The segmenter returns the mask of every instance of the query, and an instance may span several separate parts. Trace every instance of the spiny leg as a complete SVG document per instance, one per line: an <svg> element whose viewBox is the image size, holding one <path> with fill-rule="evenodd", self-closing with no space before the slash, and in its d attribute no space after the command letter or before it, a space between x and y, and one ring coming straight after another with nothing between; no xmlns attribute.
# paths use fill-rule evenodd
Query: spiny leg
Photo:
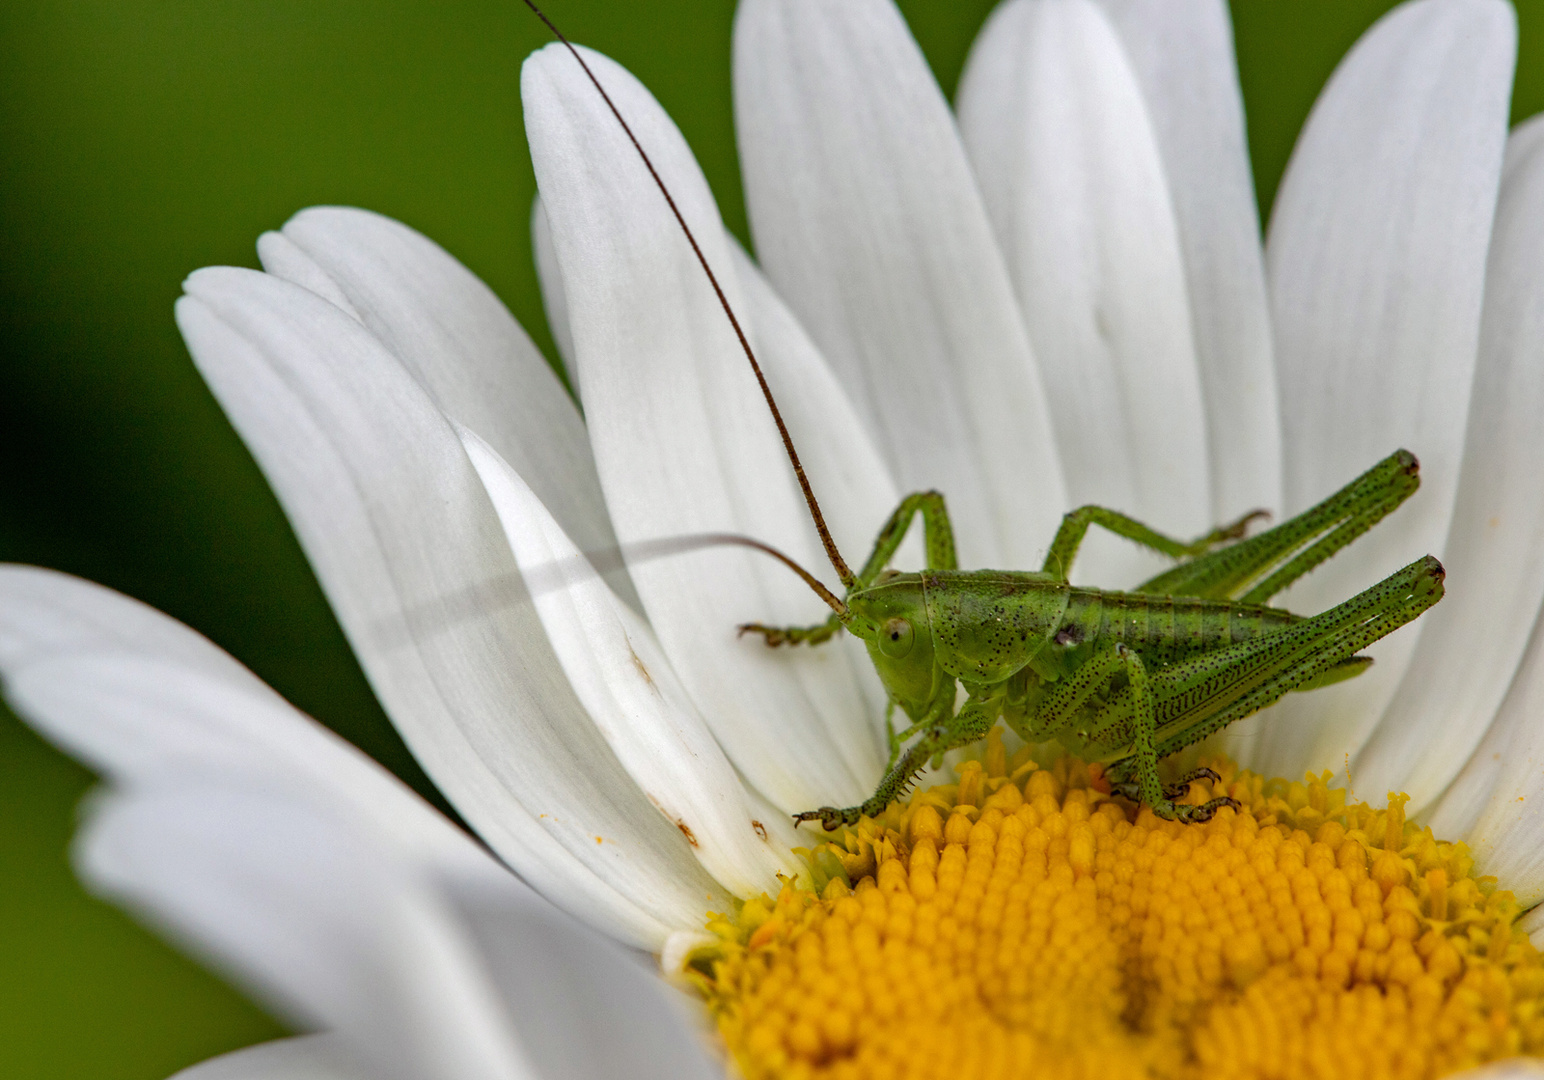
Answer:
<svg viewBox="0 0 1544 1080"><path fill-rule="evenodd" d="M1289 692L1330 684L1346 672L1364 670L1368 662L1355 653L1417 617L1442 597L1443 570L1435 558L1427 557L1409 565L1343 603L1316 616L1247 640L1166 665L1149 678L1159 721L1158 757L1164 757L1196 742L1229 723L1267 706ZM1133 713L1129 693L1123 690L1083 722L1089 742L1115 750L1129 742ZM1130 769L1112 754L1109 775L1113 783L1129 778Z"/></svg>
<svg viewBox="0 0 1544 1080"><path fill-rule="evenodd" d="M1206 767L1201 767L1192 770L1164 787L1165 796L1171 799L1177 799L1187 795L1191 784L1199 780L1207 780L1215 783L1221 781L1221 776L1213 769Z"/></svg>
<svg viewBox="0 0 1544 1080"><path fill-rule="evenodd" d="M871 585L887 567L906 536L913 518L920 513L923 519L926 565L928 569L953 570L958 568L952 528L947 512L943 495L935 490L909 494L896 509L878 534L874 548L858 576L859 586Z"/></svg>
<svg viewBox="0 0 1544 1080"><path fill-rule="evenodd" d="M897 734L894 725L893 719L897 704L893 698L887 702L885 713L885 725L887 744L889 754L886 765L887 771L894 766L900 755L903 737Z"/></svg>
<svg viewBox="0 0 1544 1080"><path fill-rule="evenodd" d="M941 693L922 718L899 732L894 729L893 716L898 704L892 699L887 705L885 719L888 745L890 753L886 765L887 772L894 767L901 754L901 748L908 739L929 728L948 721L952 714L955 696L951 679L949 689Z"/></svg>
<svg viewBox="0 0 1544 1080"><path fill-rule="evenodd" d="M899 761L886 772L873 796L858 806L844 808L826 807L794 815L795 823L819 820L827 832L844 825L853 826L863 817L876 817L893 801L904 794L917 774L934 756L985 737L995 720L995 713L989 702L971 700L953 717L935 724L901 756Z"/></svg>
<svg viewBox="0 0 1544 1080"><path fill-rule="evenodd" d="M1091 525L1097 524L1117 535L1173 558L1201 555L1217 545L1243 536L1250 522L1269 514L1262 510L1254 511L1229 524L1221 526L1197 540L1186 542L1159 533L1142 523L1120 512L1096 505L1085 505L1065 515L1043 563L1041 572L1053 575L1059 580L1068 581L1074 559Z"/></svg>
<svg viewBox="0 0 1544 1080"><path fill-rule="evenodd" d="M925 718L898 732L894 731L893 726L889 726L888 709L887 711L887 729L890 733L890 756L886 766L887 770L893 767L900 756L901 748L907 741L935 723L935 719Z"/></svg>
<svg viewBox="0 0 1544 1080"><path fill-rule="evenodd" d="M1207 822L1224 806L1239 806L1236 801L1226 796L1210 800L1200 805L1177 803L1173 799L1182 796L1188 785L1178 795L1161 783L1157 767L1159 756L1156 746L1156 712L1150 685L1140 660L1132 650L1129 660L1128 672L1133 713L1132 746L1137 788L1142 801L1160 818L1191 823Z"/></svg>
<svg viewBox="0 0 1544 1080"><path fill-rule="evenodd" d="M1122 696L1123 706L1129 710L1129 727L1135 772L1134 794L1162 818L1192 822L1208 821L1222 805L1237 805L1229 798L1216 799L1198 807L1173 802L1189 788L1164 787L1158 776L1156 749L1156 709L1148 673L1136 651L1119 641L1091 657L1043 702L1034 726L1037 734L1054 735L1071 725L1079 710L1118 673L1124 672L1129 683ZM1130 793L1123 781L1117 789Z"/></svg>
<svg viewBox="0 0 1544 1080"><path fill-rule="evenodd" d="M1149 678L1159 720L1159 757L1167 756L1237 719L1267 706L1287 693L1326 686L1367 669L1372 660L1354 653L1412 620L1440 599L1443 584L1441 565L1428 557L1404 568L1335 608L1267 633L1165 665ZM1133 712L1129 692L1123 689L1081 722L1080 736L1096 749L1096 757L1109 750L1111 782L1121 781L1123 748L1130 743Z"/></svg>
<svg viewBox="0 0 1544 1080"><path fill-rule="evenodd" d="M748 633L758 633L763 635L766 644L771 647L802 644L819 645L831 639L842 627L841 618L834 613L821 623L802 627L773 627L758 623L741 624L737 628L739 637Z"/></svg>
<svg viewBox="0 0 1544 1080"><path fill-rule="evenodd" d="M1056 684L1054 690L1043 699L1033 715L1027 717L1024 731L1019 733L1030 742L1058 737L1070 727L1078 713L1098 692L1106 688L1114 676L1127 669L1132 651L1128 646L1117 642L1095 653L1069 675Z"/></svg>
<svg viewBox="0 0 1544 1080"><path fill-rule="evenodd" d="M1172 783L1163 786L1164 797L1170 800L1176 800L1187 796L1191 783L1204 779L1215 783L1221 780L1221 775L1209 768L1203 767L1192 770ZM1140 801L1140 785L1135 781L1111 782L1112 791L1134 801ZM1232 803L1236 805L1232 799L1214 800L1221 805Z"/></svg>
<svg viewBox="0 0 1544 1080"><path fill-rule="evenodd" d="M1412 621L1442 599L1445 573L1439 561L1429 555L1407 566L1347 602L1284 631L1315 630L1322 619L1323 627L1307 649L1299 649L1281 671L1225 708L1174 731L1162 735L1156 748L1160 757L1175 753L1233 722L1270 705L1292 691L1314 683L1321 676L1371 644Z"/></svg>
<svg viewBox="0 0 1544 1080"><path fill-rule="evenodd" d="M870 586L887 567L906 536L912 520L919 513L923 519L927 568L949 570L958 569L952 530L942 494L936 491L912 493L903 500L880 531L871 554L856 579L856 588ZM824 643L837 633L842 625L839 617L833 614L822 623L805 627L773 627L758 623L741 624L739 634L756 633L762 634L769 646L808 644L813 645Z"/></svg>
<svg viewBox="0 0 1544 1080"><path fill-rule="evenodd" d="M1145 582L1134 590L1141 593L1237 599L1250 603L1262 603L1351 543L1404 501L1419 487L1419 464L1411 453L1399 450L1309 510L1255 536L1218 551L1199 556Z"/></svg>

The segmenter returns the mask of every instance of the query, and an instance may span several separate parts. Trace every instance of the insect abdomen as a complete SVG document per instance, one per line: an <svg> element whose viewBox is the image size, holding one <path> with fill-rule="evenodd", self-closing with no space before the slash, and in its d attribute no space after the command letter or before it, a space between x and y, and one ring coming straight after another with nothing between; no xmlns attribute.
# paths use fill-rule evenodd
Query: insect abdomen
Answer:
<svg viewBox="0 0 1544 1080"><path fill-rule="evenodd" d="M1149 654L1186 654L1220 647L1253 638L1267 630L1297 622L1300 617L1279 609L1224 600L1164 596L1085 589L1073 589L1064 618L1067 644L1123 642Z"/></svg>

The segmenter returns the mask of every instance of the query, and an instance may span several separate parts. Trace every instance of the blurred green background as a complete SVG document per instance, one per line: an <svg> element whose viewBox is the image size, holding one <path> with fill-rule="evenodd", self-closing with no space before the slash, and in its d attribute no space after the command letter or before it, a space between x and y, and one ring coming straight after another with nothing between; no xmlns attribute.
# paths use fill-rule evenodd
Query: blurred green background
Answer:
<svg viewBox="0 0 1544 1080"><path fill-rule="evenodd" d="M295 702L434 797L372 698L267 486L190 365L170 315L183 275L208 263L255 265L254 238L311 203L355 204L393 215L433 237L488 281L552 356L532 269L526 221L534 189L517 95L520 60L548 36L516 0L292 0L215 4L187 0L100 0L23 4L12 0L0 19L0 557L76 572L149 602L202 631ZM0 1075L13 1079L156 1080L204 1057L281 1033L281 1026L224 983L76 885L66 855L78 801L94 778L47 746L0 706ZM731 229L746 236L730 114L728 50L732 5L728 0L550 0L550 13L572 37L609 53L641 77L676 119L706 170ZM1365 0L1236 0L1233 9L1258 195L1268 207L1298 129L1333 63L1390 3ZM910 0L901 4L947 93L991 0ZM1523 0L1514 121L1544 108L1544 0Z"/></svg>

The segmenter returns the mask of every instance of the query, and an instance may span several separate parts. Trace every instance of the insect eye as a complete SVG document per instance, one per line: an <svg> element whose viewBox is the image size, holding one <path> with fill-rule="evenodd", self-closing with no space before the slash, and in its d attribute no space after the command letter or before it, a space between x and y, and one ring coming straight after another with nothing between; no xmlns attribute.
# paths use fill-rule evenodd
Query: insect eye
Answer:
<svg viewBox="0 0 1544 1080"><path fill-rule="evenodd" d="M913 646L914 632L911 622L905 618L897 617L887 621L882 628L878 643L880 651L887 656L898 659L908 654Z"/></svg>

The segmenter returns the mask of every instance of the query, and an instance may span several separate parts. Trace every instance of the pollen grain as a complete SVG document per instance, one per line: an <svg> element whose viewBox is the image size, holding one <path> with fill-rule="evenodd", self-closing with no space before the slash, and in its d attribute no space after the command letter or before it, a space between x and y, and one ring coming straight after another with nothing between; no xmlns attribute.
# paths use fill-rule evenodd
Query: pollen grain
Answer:
<svg viewBox="0 0 1544 1080"><path fill-rule="evenodd" d="M1347 802L1326 773L1300 784L1268 779L1213 760L1221 782L1196 781L1189 798L1197 802L1225 792L1241 803L1201 826L1169 822L1103 791L1098 771L1067 757L1038 768L1023 750L1010 760L994 736L982 760L964 763L957 783L929 788L807 853L812 875L708 922L715 941L693 954L685 971L705 997L727 1051L748 1080L1058 1077L1366 1077L1426 1078L1513 1055L1544 1053L1544 963L1515 922L1519 905L1490 879L1474 877L1471 854L1406 820L1400 795L1385 810Z"/></svg>

